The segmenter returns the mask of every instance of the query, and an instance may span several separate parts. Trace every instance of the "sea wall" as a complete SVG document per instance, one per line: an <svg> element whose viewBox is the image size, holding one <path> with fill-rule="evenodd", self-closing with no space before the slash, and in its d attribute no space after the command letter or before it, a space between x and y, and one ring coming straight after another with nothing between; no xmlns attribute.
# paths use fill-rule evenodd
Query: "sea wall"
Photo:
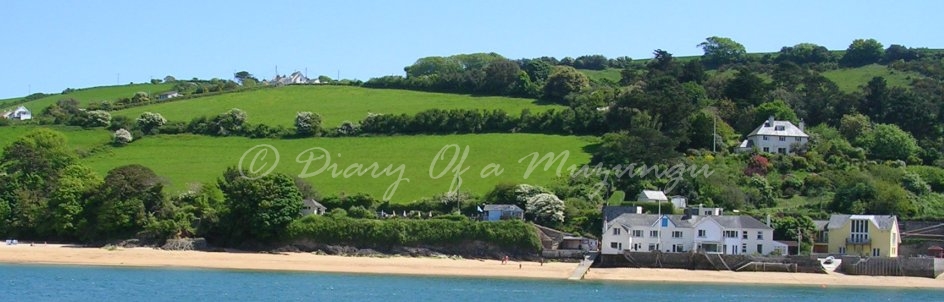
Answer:
<svg viewBox="0 0 944 302"><path fill-rule="evenodd" d="M841 272L852 275L889 276L909 276L935 278L944 272L944 259L936 258L912 257L899 257L895 258L883 257L876 257L864 258L853 256L843 256L839 269Z"/></svg>
<svg viewBox="0 0 944 302"><path fill-rule="evenodd" d="M708 270L755 271L771 271L817 273L826 273L818 259L807 257L795 256L768 257L745 255L731 255L696 253L631 252L618 255L601 255L596 263L596 267L623 267L646 268L662 268Z"/></svg>

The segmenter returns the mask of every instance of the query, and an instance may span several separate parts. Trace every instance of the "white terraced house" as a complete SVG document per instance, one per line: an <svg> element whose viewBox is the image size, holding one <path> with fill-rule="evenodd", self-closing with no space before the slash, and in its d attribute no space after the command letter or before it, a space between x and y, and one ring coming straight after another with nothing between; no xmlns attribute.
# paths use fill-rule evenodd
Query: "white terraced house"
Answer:
<svg viewBox="0 0 944 302"><path fill-rule="evenodd" d="M750 216L731 216L699 215L695 212L691 215L672 215L638 214L633 207L607 207L604 211L604 225L601 252L605 254L620 254L625 251L646 252L656 251L667 252L687 252L696 251L708 253L762 255L777 253L785 255L787 251L787 245L773 240L773 229Z"/></svg>

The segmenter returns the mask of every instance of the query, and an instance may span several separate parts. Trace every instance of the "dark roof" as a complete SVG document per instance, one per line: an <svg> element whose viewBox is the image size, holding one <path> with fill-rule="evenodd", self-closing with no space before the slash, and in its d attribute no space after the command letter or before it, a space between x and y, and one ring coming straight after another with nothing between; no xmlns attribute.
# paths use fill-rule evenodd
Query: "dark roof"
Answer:
<svg viewBox="0 0 944 302"><path fill-rule="evenodd" d="M650 227L656 224L661 216L657 214L641 214L625 213L627 214L622 214L611 220L612 223L618 223L630 228L635 227ZM692 227L693 225L699 218L698 216L691 217L691 219L683 220L683 215L663 215L668 217L671 222L678 227Z"/></svg>
<svg viewBox="0 0 944 302"><path fill-rule="evenodd" d="M829 221L830 220L813 220L816 230L825 230L828 225Z"/></svg>
<svg viewBox="0 0 944 302"><path fill-rule="evenodd" d="M515 205L511 204L489 204L485 205L483 210L486 211L497 211L510 212L519 211L523 212L523 210L519 207Z"/></svg>
<svg viewBox="0 0 944 302"><path fill-rule="evenodd" d="M773 229L760 221L750 216L744 215L738 215L736 216L708 216L716 221L725 228L746 229Z"/></svg>
<svg viewBox="0 0 944 302"><path fill-rule="evenodd" d="M841 228L849 219L860 219L869 220L881 230L890 230L897 220L896 216L878 215L859 215L837 214L831 214L828 226L829 229L834 229Z"/></svg>
<svg viewBox="0 0 944 302"><path fill-rule="evenodd" d="M610 221L618 217L623 214L632 213L636 213L637 207L635 206L605 206L603 209L603 217L606 222Z"/></svg>

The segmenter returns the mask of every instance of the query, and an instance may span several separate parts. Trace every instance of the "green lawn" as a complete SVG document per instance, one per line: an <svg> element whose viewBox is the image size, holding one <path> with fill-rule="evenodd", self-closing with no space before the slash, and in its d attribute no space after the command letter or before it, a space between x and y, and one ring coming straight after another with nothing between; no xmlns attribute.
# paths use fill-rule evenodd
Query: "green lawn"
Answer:
<svg viewBox="0 0 944 302"><path fill-rule="evenodd" d="M308 111L320 113L325 127L334 127L345 121L355 122L362 119L369 113L406 113L410 114L434 108L445 109L501 109L516 116L523 109L528 108L534 111L541 111L553 108L563 108L556 105L543 105L532 99L500 97L480 97L464 95L385 89L373 89L344 86L290 86L278 88L226 94L132 108L115 112L112 115L122 115L135 118L144 112L158 112L171 121L188 121L199 116L215 116L232 108L238 108L247 112L249 123L261 123L273 126L280 125L288 127L292 126L297 112Z"/></svg>
<svg viewBox="0 0 944 302"><path fill-rule="evenodd" d="M96 102L107 101L111 102L125 97L130 98L137 92L146 92L155 97L160 93L172 90L175 84L138 84L115 86L108 86L88 88L79 90L66 94L57 94L38 99L23 105L35 113L34 115L50 105L54 104L60 100L70 98L76 99L83 107L92 102Z"/></svg>
<svg viewBox="0 0 944 302"><path fill-rule="evenodd" d="M75 150L82 152L103 146L107 144L111 141L111 133L105 129L84 130L78 127L54 126L43 126L51 129L62 132L66 135L68 144ZM0 127L0 149L4 148L11 143L24 135L30 131L39 127L28 125L19 125L17 126L10 126Z"/></svg>
<svg viewBox="0 0 944 302"><path fill-rule="evenodd" d="M0 108L6 107L6 104L9 103L17 101L21 99L23 99L19 97L15 98L3 99L0 99Z"/></svg>
<svg viewBox="0 0 944 302"><path fill-rule="evenodd" d="M618 84L622 77L620 69L613 68L609 68L604 70L590 70L584 69L578 70L584 74L592 81L596 82L600 82L604 80L610 81Z"/></svg>
<svg viewBox="0 0 944 302"><path fill-rule="evenodd" d="M840 89L845 92L859 91L860 87L865 85L874 77L879 76L884 77L890 87L908 87L914 78L923 77L922 75L916 73L899 71L890 69L882 65L873 64L861 67L840 69L823 72L823 76L835 82Z"/></svg>

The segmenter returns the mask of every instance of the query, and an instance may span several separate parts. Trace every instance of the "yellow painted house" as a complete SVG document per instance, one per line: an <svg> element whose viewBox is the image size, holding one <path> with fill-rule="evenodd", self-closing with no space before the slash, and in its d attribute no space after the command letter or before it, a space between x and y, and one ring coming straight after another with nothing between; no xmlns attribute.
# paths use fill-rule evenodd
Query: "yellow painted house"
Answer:
<svg viewBox="0 0 944 302"><path fill-rule="evenodd" d="M833 254L858 255L868 257L897 257L900 240L899 228L896 216L872 215L856 215L832 214L826 226L826 236L828 240L828 253Z"/></svg>

